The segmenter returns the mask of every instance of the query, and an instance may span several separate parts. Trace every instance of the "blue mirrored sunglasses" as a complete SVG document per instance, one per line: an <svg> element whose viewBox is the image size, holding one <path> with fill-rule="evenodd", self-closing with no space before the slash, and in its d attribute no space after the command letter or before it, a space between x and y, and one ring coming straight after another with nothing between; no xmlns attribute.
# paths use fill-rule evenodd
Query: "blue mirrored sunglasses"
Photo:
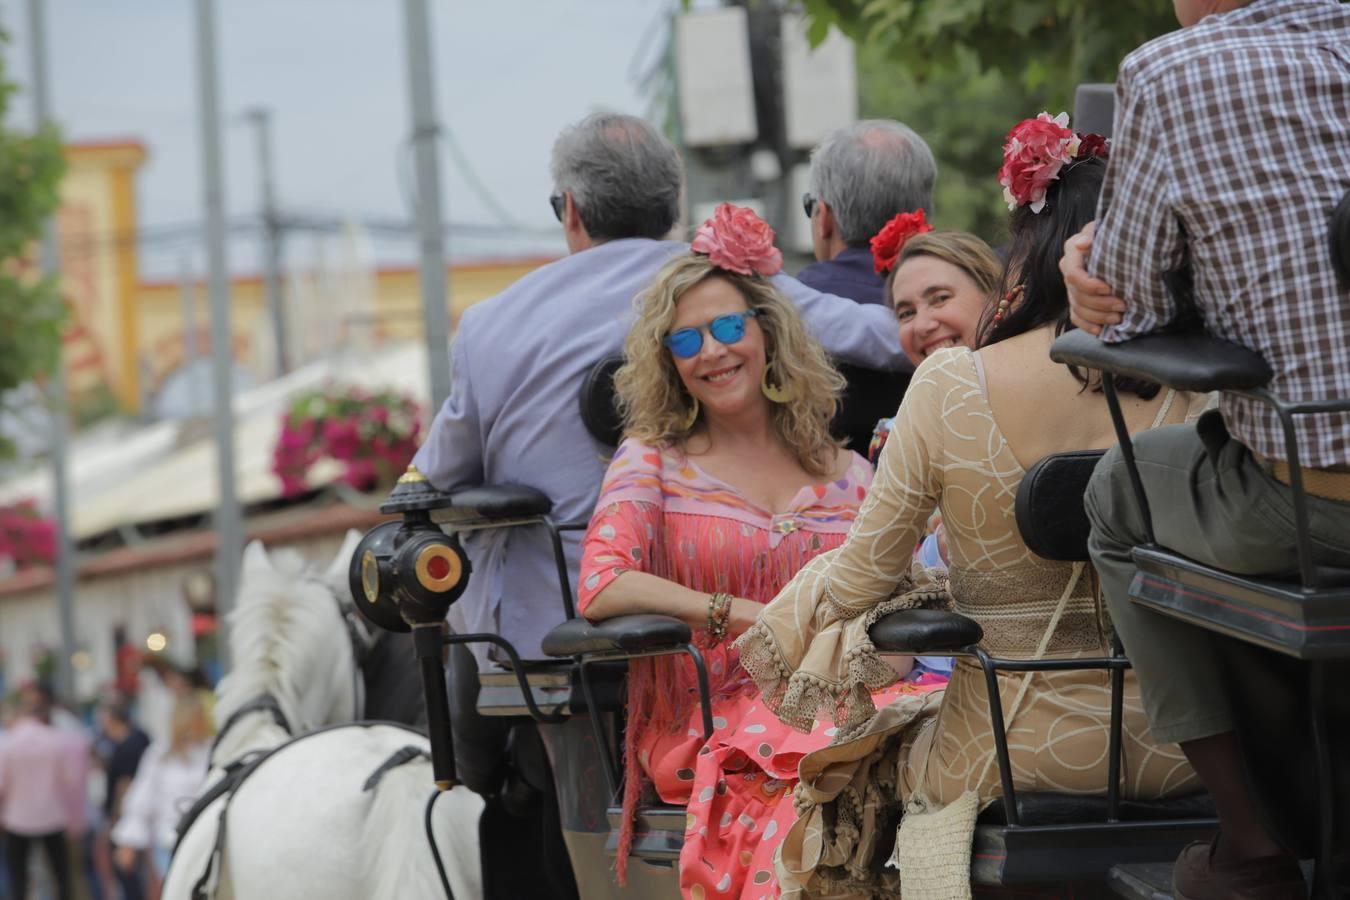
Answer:
<svg viewBox="0 0 1350 900"><path fill-rule="evenodd" d="M735 344L744 338L746 327L746 320L757 315L756 310L751 309L744 312L720 316L707 323L706 330L720 343L726 345ZM664 339L665 344L675 356L684 359L691 358L698 354L703 344L703 329L692 327L677 329Z"/></svg>

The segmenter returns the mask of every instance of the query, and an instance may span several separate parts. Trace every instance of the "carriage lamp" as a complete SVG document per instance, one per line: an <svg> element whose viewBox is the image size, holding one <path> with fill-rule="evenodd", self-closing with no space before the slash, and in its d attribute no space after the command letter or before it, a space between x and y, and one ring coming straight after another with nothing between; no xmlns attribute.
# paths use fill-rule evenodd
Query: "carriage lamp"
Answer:
<svg viewBox="0 0 1350 900"><path fill-rule="evenodd" d="M412 626L425 623L441 623L450 606L463 592L467 585L468 559L455 536L446 534L429 520L422 521L406 519L394 541L398 547L394 560L400 589L398 593L400 614Z"/></svg>
<svg viewBox="0 0 1350 900"><path fill-rule="evenodd" d="M446 534L423 513L408 512L402 522L385 522L369 532L358 545L349 568L349 585L357 607L368 620L384 629L405 632L420 624L439 624L452 604L465 590L470 569L468 560L456 537Z"/></svg>
<svg viewBox="0 0 1350 900"><path fill-rule="evenodd" d="M410 465L381 509L382 513L401 516L401 521L386 522L369 531L358 545L349 566L348 582L358 609L368 620L383 628L411 633L428 715L428 732L435 783L440 790L448 790L457 783L446 687L443 626L449 608L466 588L472 569L456 534L447 534L431 518L431 511L451 505L451 496L436 489L415 467Z"/></svg>

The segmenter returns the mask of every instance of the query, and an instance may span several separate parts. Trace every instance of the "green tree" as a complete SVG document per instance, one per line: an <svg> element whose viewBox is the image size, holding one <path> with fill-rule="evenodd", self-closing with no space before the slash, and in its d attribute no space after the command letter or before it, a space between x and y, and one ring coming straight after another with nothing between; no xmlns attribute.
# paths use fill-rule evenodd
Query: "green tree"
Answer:
<svg viewBox="0 0 1350 900"><path fill-rule="evenodd" d="M1176 27L1170 0L1113 0L1109 3L1080 0L803 0L813 42L821 40L833 25L857 43L861 114L865 117L894 118L913 126L930 143L939 164L935 219L938 226L971 231L995 243L1003 240L1007 213L996 180L1004 137L1013 123L1042 111L1070 110L1078 83L1112 81L1120 60L1133 48Z"/></svg>
<svg viewBox="0 0 1350 900"><path fill-rule="evenodd" d="M996 72L982 71L971 53L958 54L953 68L932 73L923 81L906 67L896 65L873 45L860 46L858 60L860 114L866 118L887 118L905 122L919 132L930 145L939 163L934 222L938 227L970 231L995 244L1003 241L1007 214L996 179L1004 136L1015 121L1040 110L1035 100L1015 82L1005 80Z"/></svg>
<svg viewBox="0 0 1350 900"><path fill-rule="evenodd" d="M54 128L44 128L35 133L11 127L9 110L17 88L9 78L4 50L9 36L0 29L0 396L33 378L49 374L58 362L64 307L54 279L33 277L31 264L35 240L40 236L43 224L58 206L58 185L65 168L60 135ZM0 457L13 451L11 442L0 434Z"/></svg>
<svg viewBox="0 0 1350 900"><path fill-rule="evenodd" d="M972 52L982 68L1015 80L1049 105L1068 106L1077 83L1112 81L1121 57L1143 43L1178 26L1169 0L881 0L803 0L814 41L822 40L832 24L861 44L874 45L918 77L960 68L962 53Z"/></svg>

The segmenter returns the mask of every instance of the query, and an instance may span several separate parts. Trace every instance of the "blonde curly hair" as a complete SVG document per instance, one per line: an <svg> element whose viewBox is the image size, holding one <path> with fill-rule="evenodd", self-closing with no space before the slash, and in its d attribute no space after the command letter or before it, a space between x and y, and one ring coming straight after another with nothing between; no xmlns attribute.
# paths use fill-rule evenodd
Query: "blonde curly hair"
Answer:
<svg viewBox="0 0 1350 900"><path fill-rule="evenodd" d="M653 284L635 299L637 317L624 345L625 364L616 372L614 383L626 434L656 446L682 448L690 433L689 414L692 401L663 342L675 318L677 302L687 292L710 277L722 277L739 291L764 334L767 379L792 393L790 402L772 404L771 420L778 438L792 451L801 467L813 476L825 478L834 472L837 451L842 445L830 435L830 424L838 409L845 382L816 340L811 337L794 305L765 278L732 273L713 265L706 256L691 254L675 258L659 272Z"/></svg>

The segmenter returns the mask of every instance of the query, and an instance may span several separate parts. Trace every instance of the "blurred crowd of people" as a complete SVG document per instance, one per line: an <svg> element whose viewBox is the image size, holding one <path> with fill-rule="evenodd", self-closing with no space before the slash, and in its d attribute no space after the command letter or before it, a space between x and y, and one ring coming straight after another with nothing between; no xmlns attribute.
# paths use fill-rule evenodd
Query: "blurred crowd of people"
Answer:
<svg viewBox="0 0 1350 900"><path fill-rule="evenodd" d="M47 684L31 681L0 702L0 900L84 900L155 900L172 850L178 817L206 778L212 731L213 692L200 672L181 669L159 658L144 659L136 652L126 655L117 681L98 702L79 712L60 704Z"/></svg>

